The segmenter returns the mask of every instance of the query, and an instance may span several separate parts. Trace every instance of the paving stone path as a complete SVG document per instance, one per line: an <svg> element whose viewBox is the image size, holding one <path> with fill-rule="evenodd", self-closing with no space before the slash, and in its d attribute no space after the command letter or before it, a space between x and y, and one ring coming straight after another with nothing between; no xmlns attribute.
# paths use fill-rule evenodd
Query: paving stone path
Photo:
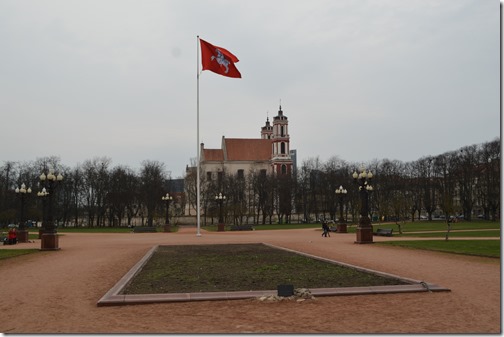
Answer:
<svg viewBox="0 0 504 337"><path fill-rule="evenodd" d="M201 232L201 236L196 236L196 228L183 228L177 233L139 233L105 234L66 233L59 238L60 250L43 252L0 261L0 313L0 332L9 333L281 333L501 333L501 263L496 259L405 249L376 245L354 245L355 234L333 234L328 238L321 237L319 229L232 232ZM371 269L437 284L451 289L451 292L322 297L307 301L260 301L256 299L152 304L109 307L97 307L96 302L134 265L155 245L164 244L257 243L264 242ZM33 242L4 247L0 249L40 248L40 240ZM406 238L375 237L374 241L401 240Z"/></svg>

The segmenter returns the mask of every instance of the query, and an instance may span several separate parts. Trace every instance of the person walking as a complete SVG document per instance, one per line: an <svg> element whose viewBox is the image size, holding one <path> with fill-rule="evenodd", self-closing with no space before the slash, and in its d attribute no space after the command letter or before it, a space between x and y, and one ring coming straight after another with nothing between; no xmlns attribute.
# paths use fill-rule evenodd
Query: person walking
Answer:
<svg viewBox="0 0 504 337"><path fill-rule="evenodd" d="M322 223L322 227L323 231L322 236L325 237L329 236L330 238L329 229L329 228L326 221L323 221Z"/></svg>

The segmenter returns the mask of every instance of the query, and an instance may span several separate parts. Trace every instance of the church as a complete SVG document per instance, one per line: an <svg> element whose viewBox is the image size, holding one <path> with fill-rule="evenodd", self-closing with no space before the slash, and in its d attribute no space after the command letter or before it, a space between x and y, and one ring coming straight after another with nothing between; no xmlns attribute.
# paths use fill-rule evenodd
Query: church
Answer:
<svg viewBox="0 0 504 337"><path fill-rule="evenodd" d="M201 172L206 175L206 180L212 180L219 179L223 172L243 177L250 172L262 172L266 174L288 175L292 174L295 167L291 153L295 153L295 150L290 151L290 138L288 126L288 118L283 113L281 104L277 116L273 117L273 123L271 124L268 117L265 124L261 129L260 138L226 138L222 136L221 149L205 149L203 143L201 144L200 161Z"/></svg>

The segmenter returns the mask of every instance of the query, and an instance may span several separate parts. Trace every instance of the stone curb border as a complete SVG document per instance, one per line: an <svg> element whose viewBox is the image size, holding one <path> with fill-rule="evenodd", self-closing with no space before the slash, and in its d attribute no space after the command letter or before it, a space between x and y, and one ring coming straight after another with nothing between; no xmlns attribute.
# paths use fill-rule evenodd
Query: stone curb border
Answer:
<svg viewBox="0 0 504 337"><path fill-rule="evenodd" d="M145 256L132 267L97 303L97 306L110 306L136 304L194 301L223 300L245 299L276 295L278 290L238 291L218 292L178 293L154 294L125 295L120 293L148 261L154 252L158 249L159 245L156 245L147 252ZM430 292L451 291L449 288L442 287L434 284L402 277L332 260L285 248L263 243L270 247L284 250L326 262L339 265L374 274L398 279L411 284L401 285L358 287L326 288L309 288L310 291L313 296L329 296L383 294L392 293Z"/></svg>

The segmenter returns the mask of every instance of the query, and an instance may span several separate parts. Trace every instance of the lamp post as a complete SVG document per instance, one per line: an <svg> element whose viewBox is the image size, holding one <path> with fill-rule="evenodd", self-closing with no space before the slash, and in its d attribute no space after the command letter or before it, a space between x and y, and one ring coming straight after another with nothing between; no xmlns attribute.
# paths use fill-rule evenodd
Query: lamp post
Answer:
<svg viewBox="0 0 504 337"><path fill-rule="evenodd" d="M41 239L44 230L44 226L47 221L46 219L47 217L47 197L49 193L47 191L45 187L43 187L43 189L37 193L37 197L41 197L42 201L42 225L40 229L39 228L39 233L38 238Z"/></svg>
<svg viewBox="0 0 504 337"><path fill-rule="evenodd" d="M373 192L373 187L370 185L373 175L371 172L366 172L365 168L361 168L361 173L354 172L352 176L354 180L359 186L359 193L361 201L360 217L358 225L356 232L356 239L355 243L363 244L368 243L373 243L373 231L371 223L371 219L369 217L369 193Z"/></svg>
<svg viewBox="0 0 504 337"><path fill-rule="evenodd" d="M345 189L340 185L340 187L339 188L335 190L335 192L339 200L340 211L340 215L339 220L337 226L337 232L340 233L347 233L347 225L344 219L343 214L343 200L347 193L347 190Z"/></svg>
<svg viewBox="0 0 504 337"><path fill-rule="evenodd" d="M164 232L169 232L171 231L171 227L169 217L169 211L170 203L173 199L173 198L169 193L165 193L167 194L161 198L162 200L166 202L166 215L165 219Z"/></svg>
<svg viewBox="0 0 504 337"><path fill-rule="evenodd" d="M63 180L63 176L61 174L55 175L53 170L51 168L46 176L44 172L39 176L40 183L43 188L41 192L37 193L37 195L43 198L44 205L43 226L41 238L41 250L59 250L59 242L56 228L53 217L53 210L54 196L57 185Z"/></svg>
<svg viewBox="0 0 504 337"><path fill-rule="evenodd" d="M17 187L15 190L16 195L20 198L20 204L21 204L20 208L19 227L17 231L17 238L18 242L22 242L23 243L28 242L28 231L25 226L26 221L24 216L25 210L25 200L28 195L32 192L31 188L26 188L26 185L22 182L21 187Z"/></svg>
<svg viewBox="0 0 504 337"><path fill-rule="evenodd" d="M223 218L223 202L225 201L226 197L226 196L221 193L220 193L214 197L216 201L219 205L219 214L218 231L224 231L224 226L225 226Z"/></svg>

